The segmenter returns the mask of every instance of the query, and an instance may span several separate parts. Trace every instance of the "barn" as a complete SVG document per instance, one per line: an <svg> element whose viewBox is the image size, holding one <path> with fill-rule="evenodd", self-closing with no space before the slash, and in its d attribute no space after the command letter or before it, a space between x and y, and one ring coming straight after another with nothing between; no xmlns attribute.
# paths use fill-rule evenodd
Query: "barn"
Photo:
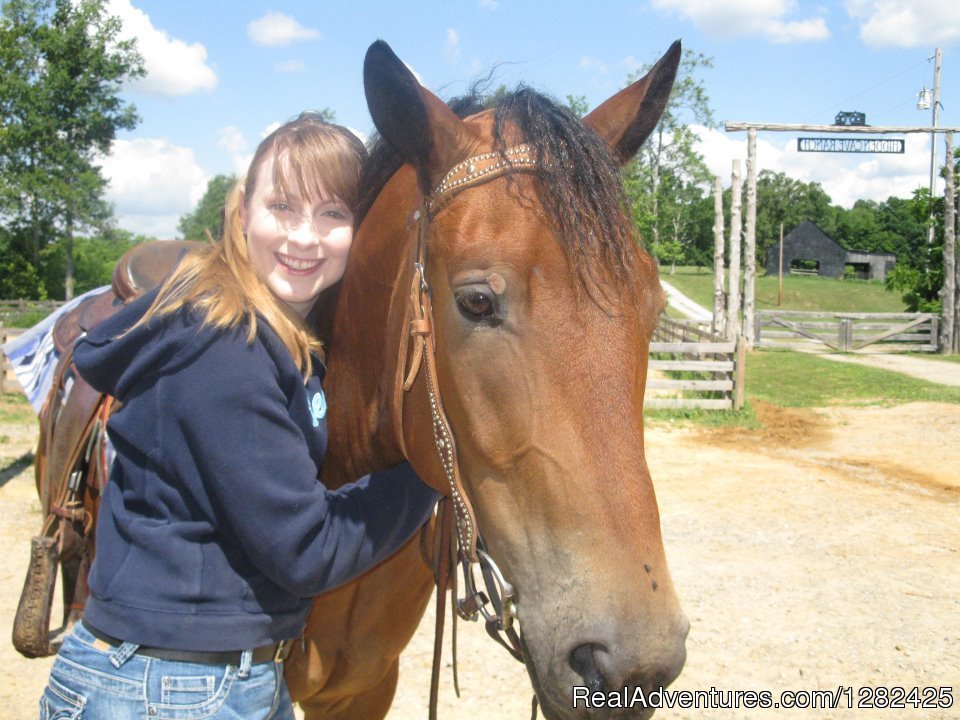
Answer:
<svg viewBox="0 0 960 720"><path fill-rule="evenodd" d="M783 273L810 274L838 278L843 277L846 266L850 265L857 278L883 280L896 263L896 256L892 254L845 249L812 221L805 220L789 232L783 239ZM764 265L768 275L777 275L779 270L780 246L779 241L768 249Z"/></svg>

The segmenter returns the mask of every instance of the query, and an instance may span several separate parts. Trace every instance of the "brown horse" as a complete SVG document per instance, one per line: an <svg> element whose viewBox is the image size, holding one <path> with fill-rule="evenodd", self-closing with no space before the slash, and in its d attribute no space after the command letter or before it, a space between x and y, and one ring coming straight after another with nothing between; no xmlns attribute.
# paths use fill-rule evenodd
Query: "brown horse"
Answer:
<svg viewBox="0 0 960 720"><path fill-rule="evenodd" d="M327 381L331 444L323 479L332 485L408 458L423 478L443 493L462 495L457 527L469 556L475 522L490 555L514 589L523 658L545 717L646 717L646 709L611 711L572 707L574 686L605 692L638 686L648 691L671 683L683 667L688 623L680 608L665 560L654 493L644 457L642 414L648 344L664 299L654 263L637 245L619 182L618 164L631 158L659 120L670 93L681 51L677 42L645 77L606 101L580 123L555 103L526 89L511 95L497 108L462 119L419 84L384 42L372 45L365 61L365 89L374 124L403 166L371 191L375 197L358 230L333 314ZM288 661L287 681L309 718L377 718L386 715L395 689L398 655L411 637L426 605L432 581L414 541L396 556L357 581L315 600L305 646Z"/></svg>

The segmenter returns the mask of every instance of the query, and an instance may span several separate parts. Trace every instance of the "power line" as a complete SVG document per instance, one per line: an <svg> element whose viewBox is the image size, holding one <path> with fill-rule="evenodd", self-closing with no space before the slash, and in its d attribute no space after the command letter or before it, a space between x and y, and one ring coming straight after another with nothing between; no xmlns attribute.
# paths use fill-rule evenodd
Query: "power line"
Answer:
<svg viewBox="0 0 960 720"><path fill-rule="evenodd" d="M834 102L832 106L828 106L818 111L814 116L806 118L803 122L805 123L820 116L825 112L835 112L837 108L844 105L850 101L864 95L869 92L887 84L891 81L911 71L920 66L929 62L927 58L924 59L912 65L905 68L886 79L879 82L855 94Z"/></svg>
<svg viewBox="0 0 960 720"><path fill-rule="evenodd" d="M911 98L886 109L880 112L871 112L870 117L873 118L880 118L884 117L895 110L899 109L906 105L912 105L916 99Z"/></svg>

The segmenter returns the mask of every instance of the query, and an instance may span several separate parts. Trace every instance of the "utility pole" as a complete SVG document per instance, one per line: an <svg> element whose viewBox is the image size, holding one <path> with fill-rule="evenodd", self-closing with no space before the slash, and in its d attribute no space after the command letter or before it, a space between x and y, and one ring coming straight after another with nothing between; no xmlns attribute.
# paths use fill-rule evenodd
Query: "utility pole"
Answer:
<svg viewBox="0 0 960 720"><path fill-rule="evenodd" d="M778 286L778 298L777 303L778 307L782 305L783 287L783 258L784 224L780 223L780 228L779 255Z"/></svg>

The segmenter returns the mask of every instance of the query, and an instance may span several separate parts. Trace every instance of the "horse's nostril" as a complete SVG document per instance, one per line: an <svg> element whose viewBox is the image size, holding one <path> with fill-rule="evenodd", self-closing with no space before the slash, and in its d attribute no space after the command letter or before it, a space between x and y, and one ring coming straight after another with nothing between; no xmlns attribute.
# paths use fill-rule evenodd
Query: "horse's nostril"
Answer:
<svg viewBox="0 0 960 720"><path fill-rule="evenodd" d="M607 688L606 681L597 663L595 652L603 652L604 648L600 645L590 644L584 644L577 647L571 652L569 660L570 667L582 678L586 687L592 692L605 692Z"/></svg>

